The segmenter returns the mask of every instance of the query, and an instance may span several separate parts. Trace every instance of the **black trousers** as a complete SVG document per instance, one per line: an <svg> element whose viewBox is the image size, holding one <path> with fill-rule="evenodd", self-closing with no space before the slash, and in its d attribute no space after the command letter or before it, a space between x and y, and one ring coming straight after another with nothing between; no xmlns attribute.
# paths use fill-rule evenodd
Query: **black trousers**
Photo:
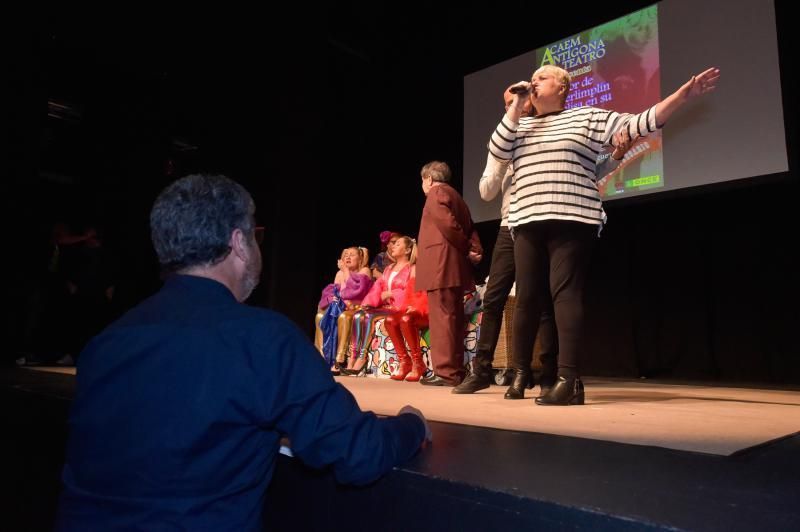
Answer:
<svg viewBox="0 0 800 532"><path fill-rule="evenodd" d="M516 370L530 367L533 346L539 326L540 316L551 300L554 312L558 335L558 375L566 378L579 376L578 361L582 349L584 317L583 293L592 250L597 239L597 226L578 222L553 220L525 224L515 229L514 256L516 267L516 300L513 327L512 365Z"/></svg>
<svg viewBox="0 0 800 532"><path fill-rule="evenodd" d="M476 373L488 373L491 369L495 351L499 336L505 304L515 280L514 244L508 227L502 226L499 229L491 260L489 279L484 295L480 334L477 345L476 355L473 362ZM555 380L558 347L556 330L549 298L546 298L545 304L542 310L538 333L540 337L542 371L541 382L551 382Z"/></svg>

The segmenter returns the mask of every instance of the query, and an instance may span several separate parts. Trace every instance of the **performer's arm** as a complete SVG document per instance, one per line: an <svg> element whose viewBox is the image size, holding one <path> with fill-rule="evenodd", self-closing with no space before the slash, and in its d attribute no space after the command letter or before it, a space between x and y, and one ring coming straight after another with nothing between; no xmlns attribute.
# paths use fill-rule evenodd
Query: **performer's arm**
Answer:
<svg viewBox="0 0 800 532"><path fill-rule="evenodd" d="M487 156L487 160L485 168L479 182L479 190L481 198L486 201L492 201L502 189L502 185L509 165L510 160L502 160L495 158L490 152Z"/></svg>

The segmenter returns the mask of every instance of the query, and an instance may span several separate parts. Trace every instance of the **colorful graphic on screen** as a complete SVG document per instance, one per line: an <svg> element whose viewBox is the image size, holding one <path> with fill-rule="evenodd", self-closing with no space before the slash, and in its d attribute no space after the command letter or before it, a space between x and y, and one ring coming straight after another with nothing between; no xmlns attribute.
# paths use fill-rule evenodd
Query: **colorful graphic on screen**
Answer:
<svg viewBox="0 0 800 532"><path fill-rule="evenodd" d="M589 30L571 36L536 50L537 65L555 64L568 71L573 79L565 108L591 106L620 112L639 113L661 100L658 37L657 6L654 5ZM602 198L614 196L630 191L664 187L662 148L662 134L659 130L636 141L617 168L608 174L598 176L598 187ZM608 157L611 150L605 150L600 157Z"/></svg>

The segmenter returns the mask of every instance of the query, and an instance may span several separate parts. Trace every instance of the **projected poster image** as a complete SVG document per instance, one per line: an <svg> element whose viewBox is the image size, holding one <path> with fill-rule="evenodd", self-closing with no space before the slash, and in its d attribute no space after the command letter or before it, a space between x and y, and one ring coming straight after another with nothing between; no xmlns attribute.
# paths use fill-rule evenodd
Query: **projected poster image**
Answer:
<svg viewBox="0 0 800 532"><path fill-rule="evenodd" d="M554 64L570 72L572 82L571 89L565 104L566 109L588 106L628 113L638 113L661 101L657 9L655 5L535 50L537 66ZM662 148L662 131L658 131L636 141L617 168L605 175L598 175L598 188L603 199L632 191L664 187ZM600 157L608 157L611 150L606 150Z"/></svg>
<svg viewBox="0 0 800 532"><path fill-rule="evenodd" d="M691 100L670 118L666 127L638 140L617 170L599 180L598 187L603 202L654 195L788 172L787 146L774 4L760 0L704 0L702 10L694 0L666 0L628 15L546 44L531 34L531 50L464 76L463 194L476 222L489 221L500 218L501 196L489 202L480 196L479 183L487 163L487 141L503 115L501 95L510 84L527 79L541 65L554 64L570 72L574 83L566 107L591 106L619 112L640 113L683 85L691 76L713 66L724 72L725 79L709 97ZM720 17L720 13L741 13L736 17Z"/></svg>

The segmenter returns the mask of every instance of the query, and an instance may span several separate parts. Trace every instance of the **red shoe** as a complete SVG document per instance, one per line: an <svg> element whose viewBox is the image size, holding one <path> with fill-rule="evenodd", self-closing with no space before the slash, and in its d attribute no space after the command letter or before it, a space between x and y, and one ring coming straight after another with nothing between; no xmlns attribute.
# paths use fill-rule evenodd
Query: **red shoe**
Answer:
<svg viewBox="0 0 800 532"><path fill-rule="evenodd" d="M405 380L407 376L412 370L412 363L410 358L406 355L397 354L399 361L398 366L395 371L390 377L392 380L401 381Z"/></svg>
<svg viewBox="0 0 800 532"><path fill-rule="evenodd" d="M412 352L411 355L413 366L412 370L405 378L406 381L417 382L424 376L427 371L427 367L424 363L421 352L417 353Z"/></svg>

